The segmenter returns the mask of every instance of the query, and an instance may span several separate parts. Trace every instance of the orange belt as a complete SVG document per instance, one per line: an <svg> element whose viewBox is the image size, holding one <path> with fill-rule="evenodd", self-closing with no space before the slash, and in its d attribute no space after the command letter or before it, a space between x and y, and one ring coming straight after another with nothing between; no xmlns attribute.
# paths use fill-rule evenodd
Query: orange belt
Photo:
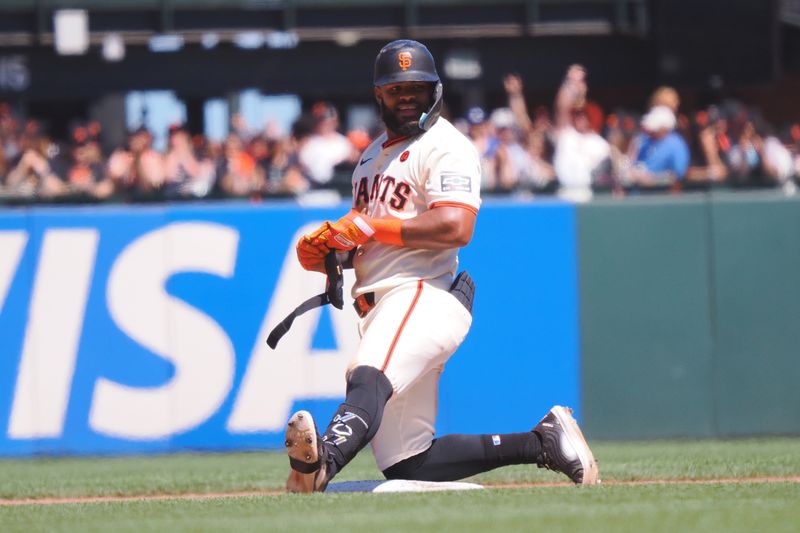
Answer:
<svg viewBox="0 0 800 533"><path fill-rule="evenodd" d="M354 300L353 305L356 311L360 318L364 318L368 313L375 305L375 292L369 292L359 296Z"/></svg>

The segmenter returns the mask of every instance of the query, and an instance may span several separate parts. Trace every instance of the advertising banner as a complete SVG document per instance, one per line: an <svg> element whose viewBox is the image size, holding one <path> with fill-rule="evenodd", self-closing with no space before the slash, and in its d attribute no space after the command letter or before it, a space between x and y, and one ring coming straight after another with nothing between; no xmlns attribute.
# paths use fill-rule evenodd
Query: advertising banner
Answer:
<svg viewBox="0 0 800 533"><path fill-rule="evenodd" d="M146 206L37 208L0 211L0 455L126 453L281 448L285 421L295 409L306 408L325 421L344 396L344 371L358 344L357 316L348 302L353 273L346 270L345 309L317 308L299 318L274 351L264 343L271 329L302 301L324 290L324 276L304 271L295 258L295 243L302 234L346 212L348 205L308 209L289 202L270 204L235 203ZM472 243L461 252L461 268L469 270L477 284L473 329L442 375L437 434L518 431L529 430L554 402L578 407L578 339L574 209L566 204L484 205Z"/></svg>

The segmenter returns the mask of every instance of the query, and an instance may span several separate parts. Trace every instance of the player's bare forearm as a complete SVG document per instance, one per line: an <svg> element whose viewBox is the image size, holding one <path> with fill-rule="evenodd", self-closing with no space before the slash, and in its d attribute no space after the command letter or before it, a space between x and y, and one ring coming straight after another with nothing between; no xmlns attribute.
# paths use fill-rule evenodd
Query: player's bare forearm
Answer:
<svg viewBox="0 0 800 533"><path fill-rule="evenodd" d="M437 249L459 248L465 246L471 240L475 225L476 216L474 212L469 209L455 206L442 206L427 211L413 218L403 221L401 230L403 245L410 248Z"/></svg>

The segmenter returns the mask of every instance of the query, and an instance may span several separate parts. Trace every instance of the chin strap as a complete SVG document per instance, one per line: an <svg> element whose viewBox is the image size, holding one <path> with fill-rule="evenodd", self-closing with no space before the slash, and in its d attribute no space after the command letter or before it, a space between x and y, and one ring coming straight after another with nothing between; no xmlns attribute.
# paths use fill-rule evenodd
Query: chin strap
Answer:
<svg viewBox="0 0 800 533"><path fill-rule="evenodd" d="M336 251L332 250L325 258L325 267L327 279L325 292L312 297L302 303L271 331L266 342L270 348L275 349L279 341L288 331L292 325L295 318L310 310L331 303L336 309L343 309L344 302L343 293L343 268Z"/></svg>

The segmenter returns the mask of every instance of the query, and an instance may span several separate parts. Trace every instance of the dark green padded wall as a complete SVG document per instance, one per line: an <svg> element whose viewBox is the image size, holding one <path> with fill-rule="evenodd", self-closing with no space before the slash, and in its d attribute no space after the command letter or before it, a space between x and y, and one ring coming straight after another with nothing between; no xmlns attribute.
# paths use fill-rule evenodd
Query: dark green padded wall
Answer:
<svg viewBox="0 0 800 533"><path fill-rule="evenodd" d="M756 435L760 434L800 434L800 198L750 192L598 201L578 207L578 229L583 425L592 438L612 439Z"/></svg>
<svg viewBox="0 0 800 533"><path fill-rule="evenodd" d="M712 351L708 289L709 266L708 259L709 238L705 202L701 200L666 201L662 199L639 198L622 201L598 201L578 207L578 230L583 424L591 437L615 439L713 435L712 390L707 386L712 376Z"/></svg>
<svg viewBox="0 0 800 533"><path fill-rule="evenodd" d="M714 242L713 251L716 310L715 389L715 408L720 436L761 433L800 433L800 198L786 198L727 195L715 199L712 205Z"/></svg>

